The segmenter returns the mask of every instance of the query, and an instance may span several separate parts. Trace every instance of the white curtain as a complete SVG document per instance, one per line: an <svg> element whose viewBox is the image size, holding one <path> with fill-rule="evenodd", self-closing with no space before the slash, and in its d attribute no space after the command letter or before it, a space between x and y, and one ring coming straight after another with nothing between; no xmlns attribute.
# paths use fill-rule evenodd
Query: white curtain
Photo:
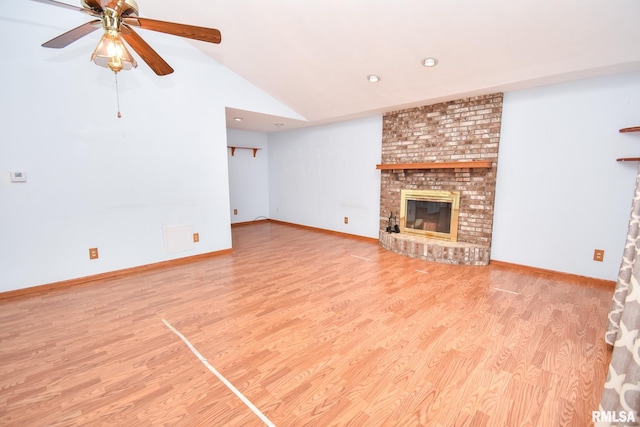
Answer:
<svg viewBox="0 0 640 427"><path fill-rule="evenodd" d="M639 166L628 229L628 233L616 286L609 315L605 342L614 347L599 410L614 414L618 418L634 418L637 422L615 422L597 423L598 426L615 425L640 425L640 352L640 228L640 166ZM628 415L630 411L634 411L633 415Z"/></svg>

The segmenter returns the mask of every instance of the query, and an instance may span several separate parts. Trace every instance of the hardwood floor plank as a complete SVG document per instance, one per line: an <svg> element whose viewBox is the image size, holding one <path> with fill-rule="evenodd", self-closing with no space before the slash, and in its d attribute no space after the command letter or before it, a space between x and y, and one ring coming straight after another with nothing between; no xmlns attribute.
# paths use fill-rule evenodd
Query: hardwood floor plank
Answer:
<svg viewBox="0 0 640 427"><path fill-rule="evenodd" d="M264 222L233 228L233 253L96 281L88 285L48 291L0 301L0 425L59 426L86 425L202 425L256 426L264 425L247 406L218 380L162 322L164 318L182 333L215 368L276 425L437 426L588 425L599 400L610 354L603 338L612 289L601 281L497 265L475 267L434 264L390 253L368 240L276 223Z"/></svg>

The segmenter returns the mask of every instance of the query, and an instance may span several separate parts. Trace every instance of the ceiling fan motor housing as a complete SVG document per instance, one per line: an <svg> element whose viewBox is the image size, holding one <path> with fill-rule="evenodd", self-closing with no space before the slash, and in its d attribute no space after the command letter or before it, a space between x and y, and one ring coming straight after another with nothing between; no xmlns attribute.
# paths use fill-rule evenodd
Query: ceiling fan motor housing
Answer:
<svg viewBox="0 0 640 427"><path fill-rule="evenodd" d="M137 16L139 12L138 6L135 0L81 0L81 4L83 8L91 10L97 13L101 13L103 10L110 9L116 10L120 16Z"/></svg>

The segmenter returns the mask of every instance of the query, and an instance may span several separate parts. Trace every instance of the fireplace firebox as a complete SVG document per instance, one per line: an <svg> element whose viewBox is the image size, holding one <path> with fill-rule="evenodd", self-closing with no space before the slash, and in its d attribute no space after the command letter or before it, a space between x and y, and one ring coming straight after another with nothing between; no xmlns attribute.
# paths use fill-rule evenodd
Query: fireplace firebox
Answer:
<svg viewBox="0 0 640 427"><path fill-rule="evenodd" d="M401 233L413 234L453 242L457 242L460 192L454 191L430 190L401 190L401 199L399 224Z"/></svg>

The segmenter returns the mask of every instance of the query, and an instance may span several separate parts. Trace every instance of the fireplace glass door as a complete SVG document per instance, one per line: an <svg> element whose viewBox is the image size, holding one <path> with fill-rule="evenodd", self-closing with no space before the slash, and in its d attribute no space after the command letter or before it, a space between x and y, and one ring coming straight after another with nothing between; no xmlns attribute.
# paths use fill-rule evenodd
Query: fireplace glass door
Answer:
<svg viewBox="0 0 640 427"><path fill-rule="evenodd" d="M415 200L407 200L407 213L404 227L416 230L425 230L443 233L450 233L451 209L452 203L448 202L438 202Z"/></svg>
<svg viewBox="0 0 640 427"><path fill-rule="evenodd" d="M457 234L460 192L433 190L402 190L401 195L400 228L403 233L417 234L422 236L452 241L457 241Z"/></svg>

